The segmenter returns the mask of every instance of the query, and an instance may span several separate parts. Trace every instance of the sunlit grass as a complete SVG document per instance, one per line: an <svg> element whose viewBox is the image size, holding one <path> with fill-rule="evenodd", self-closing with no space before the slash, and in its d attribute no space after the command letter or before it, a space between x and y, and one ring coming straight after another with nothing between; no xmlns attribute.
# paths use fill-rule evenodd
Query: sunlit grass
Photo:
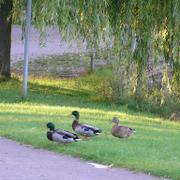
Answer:
<svg viewBox="0 0 180 180"><path fill-rule="evenodd" d="M2 82L0 85L0 136L2 136L16 140L23 143L30 144L36 147L72 155L104 164L112 164L113 166L124 167L131 170L140 171L163 177L169 177L173 179L180 179L179 168L180 170L180 143L179 139L180 135L180 124L161 119L151 114L136 112L131 111L125 107L121 106L117 107L112 105L105 101L101 102L97 102L94 97L98 96L96 89L100 83L106 79L104 72L97 73L84 77L72 79L30 78L28 97L27 101L22 101L21 96L22 87L21 86L22 81L15 78L8 82ZM89 140L82 141L65 146L60 144L49 142L46 137L46 123L50 121L54 122L57 128L64 128L72 131L71 126L72 121L71 112L77 109L81 114L81 121L95 125L103 129L103 134L97 137L94 137ZM135 136L127 140L118 139L111 136L110 132L111 128L110 119L117 115L121 120L122 124L135 128L137 132Z"/></svg>

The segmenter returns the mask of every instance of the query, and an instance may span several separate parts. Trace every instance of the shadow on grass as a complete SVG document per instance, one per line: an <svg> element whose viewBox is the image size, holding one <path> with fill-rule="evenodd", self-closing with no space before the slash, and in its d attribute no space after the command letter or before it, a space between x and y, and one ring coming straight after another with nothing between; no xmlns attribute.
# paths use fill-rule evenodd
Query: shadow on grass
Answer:
<svg viewBox="0 0 180 180"><path fill-rule="evenodd" d="M42 117L48 118L61 117L60 115L59 114L55 114L51 115L53 114L49 114L39 113L39 114L31 112L32 113L26 113L18 112L20 113L15 112L3 111L4 112L0 112L0 115L5 116L17 116L17 114L19 118L23 117L24 119L24 117L31 118L32 116L36 116L37 118ZM62 116L62 117L66 117L67 116Z"/></svg>
<svg viewBox="0 0 180 180"><path fill-rule="evenodd" d="M8 82L2 82L0 85L0 102L3 103L10 103L25 102L29 102L41 104L56 105L62 105L62 102L66 104L70 104L71 106L71 101L78 105L82 101L88 101L92 103L91 99L90 101L90 96L94 96L93 95L92 91L83 89L78 89L80 90L75 89L65 88L56 86L48 85L41 85L37 83L33 83L29 82L28 85L28 96L26 100L22 100L22 82L15 78ZM74 102L77 101L76 103Z"/></svg>
<svg viewBox="0 0 180 180"><path fill-rule="evenodd" d="M0 103L12 103L10 104L17 103L32 103L37 105L62 106L72 107L83 108L98 109L106 111L116 111L126 113L130 115L134 115L143 117L156 117L152 114L150 114L137 112L130 110L125 106L116 106L107 101L101 102L97 102L92 100L92 98L95 94L95 92L94 91L94 95L92 91L83 89L77 90L66 88L62 88L57 86L47 85L41 85L37 83L29 83L29 87L28 96L26 100L22 100L22 82L16 78L12 78L11 81L3 82L0 83Z"/></svg>

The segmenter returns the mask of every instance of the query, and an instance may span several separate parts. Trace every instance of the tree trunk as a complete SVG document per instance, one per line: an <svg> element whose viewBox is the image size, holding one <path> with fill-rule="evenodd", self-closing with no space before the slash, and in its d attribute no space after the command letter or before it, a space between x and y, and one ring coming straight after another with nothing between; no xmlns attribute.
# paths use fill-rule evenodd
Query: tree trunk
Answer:
<svg viewBox="0 0 180 180"><path fill-rule="evenodd" d="M153 62L152 55L152 51L151 46L148 51L147 64L147 89L149 94L152 90L153 86Z"/></svg>
<svg viewBox="0 0 180 180"><path fill-rule="evenodd" d="M95 55L94 51L91 55L91 60L90 64L91 68L91 72L93 72L95 67L94 61Z"/></svg>
<svg viewBox="0 0 180 180"><path fill-rule="evenodd" d="M173 69L173 46L172 48L173 40L173 36L171 35L169 39L170 39L168 43L169 52L168 55L168 77L171 85L172 83Z"/></svg>
<svg viewBox="0 0 180 180"><path fill-rule="evenodd" d="M142 64L138 64L137 69L137 82L135 94L138 98L139 97L143 94L141 94L142 92L142 87L143 81L142 83L143 78L142 80L143 72L143 65Z"/></svg>
<svg viewBox="0 0 180 180"><path fill-rule="evenodd" d="M13 2L13 0L5 0L0 6L0 75L1 75L7 78L10 78L10 58L11 40L11 27L12 19L10 14L12 10Z"/></svg>

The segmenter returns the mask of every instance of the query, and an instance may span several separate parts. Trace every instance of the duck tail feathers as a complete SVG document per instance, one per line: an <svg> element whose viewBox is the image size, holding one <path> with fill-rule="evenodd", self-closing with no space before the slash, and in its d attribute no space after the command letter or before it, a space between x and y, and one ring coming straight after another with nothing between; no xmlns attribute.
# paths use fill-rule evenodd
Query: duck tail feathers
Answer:
<svg viewBox="0 0 180 180"><path fill-rule="evenodd" d="M102 131L103 130L99 129L99 133L102 133Z"/></svg>
<svg viewBox="0 0 180 180"><path fill-rule="evenodd" d="M94 134L96 135L103 134L98 132L96 133Z"/></svg>
<svg viewBox="0 0 180 180"><path fill-rule="evenodd" d="M93 132L97 135L102 134L102 131L100 130Z"/></svg>
<svg viewBox="0 0 180 180"><path fill-rule="evenodd" d="M79 139L75 139L75 142L81 141L83 139L77 138Z"/></svg>

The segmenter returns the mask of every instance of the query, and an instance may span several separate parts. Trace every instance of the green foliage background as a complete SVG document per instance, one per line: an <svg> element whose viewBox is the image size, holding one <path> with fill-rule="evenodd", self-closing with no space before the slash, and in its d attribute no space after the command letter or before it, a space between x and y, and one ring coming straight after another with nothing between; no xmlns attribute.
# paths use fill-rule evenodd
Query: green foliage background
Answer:
<svg viewBox="0 0 180 180"><path fill-rule="evenodd" d="M178 0L118 0L39 0L33 1L32 10L32 24L43 33L46 27L50 25L58 26L62 37L66 39L82 39L87 42L88 50L98 52L107 50L113 67L113 78L110 83L113 91L112 95L114 99L122 103L122 98L127 97L134 97L136 101L140 101L144 96L146 101L152 102L160 106L172 102L176 104L180 103L180 85L179 81L180 67L180 30L180 1ZM24 24L25 20L26 1L20 0L14 0L12 14L14 22ZM149 87L150 78L154 79L154 73L151 77L147 67L150 60L150 55L153 67L160 66L163 70L161 82L157 84L153 81L152 87ZM163 65L158 63L163 59Z"/></svg>

